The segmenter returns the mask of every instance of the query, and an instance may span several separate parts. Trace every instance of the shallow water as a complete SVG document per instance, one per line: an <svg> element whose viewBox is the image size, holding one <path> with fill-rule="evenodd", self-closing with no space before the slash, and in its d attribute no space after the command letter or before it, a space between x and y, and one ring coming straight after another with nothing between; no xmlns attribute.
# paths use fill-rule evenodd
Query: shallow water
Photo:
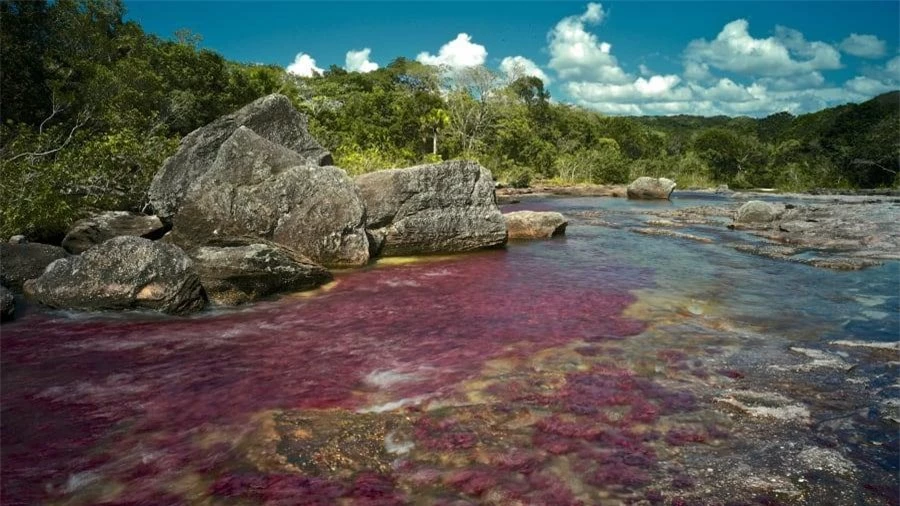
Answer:
<svg viewBox="0 0 900 506"><path fill-rule="evenodd" d="M895 504L898 496L898 349L870 346L895 343L900 335L900 264L894 262L861 271L835 272L742 254L723 245L645 236L596 222L612 215L621 223L639 225L661 206L703 205L716 197L694 197L659 203L607 198L532 199L505 209L557 210L572 217L565 238L510 244L506 249L407 262L389 261L368 269L339 274L332 286L234 310L215 310L184 319L145 314L83 315L33 309L2 329L2 432L2 504ZM691 232L717 239L717 231L699 227Z"/></svg>

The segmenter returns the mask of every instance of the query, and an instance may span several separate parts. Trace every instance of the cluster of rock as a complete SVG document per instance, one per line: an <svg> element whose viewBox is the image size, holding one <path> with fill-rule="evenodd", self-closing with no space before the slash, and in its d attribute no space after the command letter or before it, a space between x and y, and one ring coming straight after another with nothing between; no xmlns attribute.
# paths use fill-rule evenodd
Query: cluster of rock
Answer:
<svg viewBox="0 0 900 506"><path fill-rule="evenodd" d="M459 252L504 245L508 239L507 224L496 203L491 172L473 162L453 161L374 173L353 179L333 164L331 155L308 132L305 119L283 95L270 95L189 134L154 177L148 194L156 216L119 212L104 213L75 223L59 247L40 244L2 244L2 318L12 318L14 299L10 292L24 292L25 296L51 307L85 310L142 308L183 315L201 309L207 301L239 305L274 293L315 288L333 279L327 268L363 267L371 257ZM555 235L565 229L560 216L540 225L553 230L530 234L535 237Z"/></svg>

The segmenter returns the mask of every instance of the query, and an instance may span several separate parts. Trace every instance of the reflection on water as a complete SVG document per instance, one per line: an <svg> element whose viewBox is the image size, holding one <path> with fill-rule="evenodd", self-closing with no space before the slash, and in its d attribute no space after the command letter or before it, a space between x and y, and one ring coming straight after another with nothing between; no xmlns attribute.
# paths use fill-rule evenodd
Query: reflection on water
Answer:
<svg viewBox="0 0 900 506"><path fill-rule="evenodd" d="M2 504L64 503L227 504L625 504L888 504L898 496L897 379L898 263L854 272L835 272L743 255L721 245L640 235L574 218L563 239L511 244L507 249L413 262L393 260L366 270L344 273L327 289L232 310L216 310L182 320L142 314L89 316L33 311L2 329ZM602 211L639 224L646 208L703 204L690 198L667 203L635 203L618 198L535 199L509 208L552 209L574 217L585 211Z"/></svg>

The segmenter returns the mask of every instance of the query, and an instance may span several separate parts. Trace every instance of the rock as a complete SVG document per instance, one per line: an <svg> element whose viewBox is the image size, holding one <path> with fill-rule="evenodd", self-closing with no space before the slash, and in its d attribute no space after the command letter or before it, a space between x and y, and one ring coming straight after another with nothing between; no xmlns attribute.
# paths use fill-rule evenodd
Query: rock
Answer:
<svg viewBox="0 0 900 506"><path fill-rule="evenodd" d="M161 220L156 216L151 216L121 211L105 212L76 222L69 230L62 242L62 247L72 254L79 254L95 245L117 236L136 236L151 239L157 238L163 233L165 228Z"/></svg>
<svg viewBox="0 0 900 506"><path fill-rule="evenodd" d="M13 294L4 286L0 285L0 321L8 321L14 319L15 307L15 300Z"/></svg>
<svg viewBox="0 0 900 506"><path fill-rule="evenodd" d="M283 95L273 94L259 99L236 111L192 132L183 138L177 152L166 160L153 179L149 191L150 201L158 216L167 219L176 213L186 192L192 183L207 172L216 158L219 147L241 126L246 126L265 139L295 152L309 165L327 165L333 163L331 155L307 132L307 118L294 109L289 99Z"/></svg>
<svg viewBox="0 0 900 506"><path fill-rule="evenodd" d="M394 169L365 174L356 178L368 215L366 226L372 236L382 237L381 254L388 256L397 256L468 251L505 244L507 237L506 223L495 202L493 180L490 172L475 162L456 160L402 169Z"/></svg>
<svg viewBox="0 0 900 506"><path fill-rule="evenodd" d="M15 235L11 236L8 242L11 244L23 244L28 242L25 236L23 235Z"/></svg>
<svg viewBox="0 0 900 506"><path fill-rule="evenodd" d="M729 187L727 184L721 184L716 187L714 192L717 194L722 194L729 195L734 193Z"/></svg>
<svg viewBox="0 0 900 506"><path fill-rule="evenodd" d="M752 200L745 203L738 209L734 220L739 223L769 223L775 221L778 217L778 210L775 206L763 201Z"/></svg>
<svg viewBox="0 0 900 506"><path fill-rule="evenodd" d="M24 284L26 295L46 305L57 308L88 310L147 308L167 313L184 314L201 309L205 302L199 278L189 257L179 247L132 236L121 236L109 240L86 251L82 254L58 260L51 264L40 277Z"/></svg>
<svg viewBox="0 0 900 506"><path fill-rule="evenodd" d="M38 243L28 243L18 244L0 243L0 282L11 290L20 292L25 281L39 277L47 266L54 261L67 256L66 251L60 247Z"/></svg>
<svg viewBox="0 0 900 506"><path fill-rule="evenodd" d="M669 199L670 195L676 186L675 182L666 178L655 178L643 176L638 178L627 187L627 196L631 199Z"/></svg>
<svg viewBox="0 0 900 506"><path fill-rule="evenodd" d="M331 280L332 276L326 269L286 249L270 244L256 244L222 247L199 247L189 252L204 288L210 300L217 303L230 305L246 303L278 292L299 291L314 288Z"/></svg>
<svg viewBox="0 0 900 506"><path fill-rule="evenodd" d="M503 216L506 222L509 239L527 239L548 238L557 235L564 234L568 222L562 214L557 212L548 212L518 211L505 214Z"/></svg>
<svg viewBox="0 0 900 506"><path fill-rule="evenodd" d="M317 167L303 166L304 160L299 154L266 140L245 127L241 127L220 147L218 155L209 170L194 183L184 197L181 210L173 217L172 241L187 250L197 246L212 245L225 238L239 237L277 243L304 256L317 263L332 267L360 266L368 263L369 247L365 231L365 209L357 188L343 170L336 167Z"/></svg>

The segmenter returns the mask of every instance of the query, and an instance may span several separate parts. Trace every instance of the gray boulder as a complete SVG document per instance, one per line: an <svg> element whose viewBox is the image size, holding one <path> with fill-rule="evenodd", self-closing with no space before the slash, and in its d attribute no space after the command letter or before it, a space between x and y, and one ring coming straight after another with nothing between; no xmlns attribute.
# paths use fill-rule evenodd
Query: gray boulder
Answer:
<svg viewBox="0 0 900 506"><path fill-rule="evenodd" d="M221 247L210 246L197 248L189 252L207 295L211 301L221 304L234 305L249 302L275 293L308 290L319 286L332 280L332 275L324 268L286 249L270 244L250 244Z"/></svg>
<svg viewBox="0 0 900 506"><path fill-rule="evenodd" d="M335 167L306 166L302 156L284 147L264 139L246 127L239 127L221 146L211 166L187 191L180 210L172 219L173 225L171 241L187 249L212 244L225 238L240 237L277 243L325 266L361 266L368 262L368 243L365 232L365 210L357 188L343 170Z"/></svg>
<svg viewBox="0 0 900 506"><path fill-rule="evenodd" d="M132 236L121 236L109 240L86 251L82 254L58 260L51 264L39 278L25 282L25 295L49 307L85 310L148 308L167 313L184 314L200 310L205 303L199 278L189 257L179 247Z"/></svg>
<svg viewBox="0 0 900 506"><path fill-rule="evenodd" d="M394 169L365 174L356 178L368 214L366 226L375 247L382 255L395 256L466 251L505 244L507 237L506 223L496 204L494 193L494 183L490 172L476 163L467 161L449 161L403 169Z"/></svg>
<svg viewBox="0 0 900 506"><path fill-rule="evenodd" d="M28 242L26 237L23 235L14 235L9 238L8 242L11 244L23 244Z"/></svg>
<svg viewBox="0 0 900 506"><path fill-rule="evenodd" d="M675 182L666 178L655 178L643 176L638 178L627 187L627 197L631 199L668 199L676 186Z"/></svg>
<svg viewBox="0 0 900 506"><path fill-rule="evenodd" d="M38 243L24 243L18 244L0 243L0 283L12 290L17 292L21 291L25 281L39 277L48 265L54 261L67 256L67 252L61 247Z"/></svg>
<svg viewBox="0 0 900 506"><path fill-rule="evenodd" d="M15 300L13 294L5 286L0 285L0 321L8 321L14 319L15 309Z"/></svg>
<svg viewBox="0 0 900 506"><path fill-rule="evenodd" d="M246 126L262 137L297 153L309 165L330 165L333 157L307 132L307 118L295 110L287 96L273 94L259 99L236 111L192 132L183 138L177 152L166 160L153 179L149 191L150 201L158 216L167 219L176 213L186 192L192 183L207 172L216 158L219 147L241 126Z"/></svg>
<svg viewBox="0 0 900 506"><path fill-rule="evenodd" d="M750 224L763 223L769 223L775 221L779 215L779 208L771 204L761 201L753 200L745 203L736 211L735 220L738 223L746 223Z"/></svg>
<svg viewBox="0 0 900 506"><path fill-rule="evenodd" d="M568 222L562 214L557 212L548 212L519 211L504 214L503 216L506 222L509 239L531 239L548 238L557 235L564 234Z"/></svg>
<svg viewBox="0 0 900 506"><path fill-rule="evenodd" d="M158 238L163 232L165 227L157 216L150 216L122 211L113 211L103 213L77 221L70 229L62 242L62 247L72 254L79 254L95 245L117 236L135 236L153 239Z"/></svg>

